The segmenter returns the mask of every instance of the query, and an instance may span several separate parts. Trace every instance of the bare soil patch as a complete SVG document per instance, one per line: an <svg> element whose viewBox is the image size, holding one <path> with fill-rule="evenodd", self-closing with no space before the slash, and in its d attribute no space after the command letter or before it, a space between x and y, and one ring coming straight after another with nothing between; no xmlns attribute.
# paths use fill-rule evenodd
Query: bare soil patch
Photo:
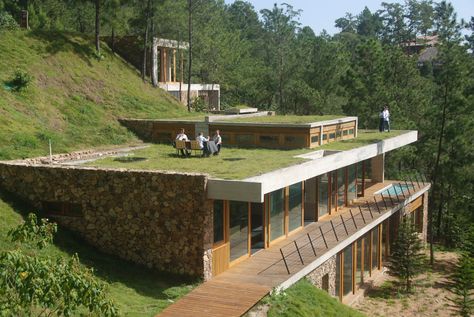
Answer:
<svg viewBox="0 0 474 317"><path fill-rule="evenodd" d="M456 316L457 312L450 299L454 297L450 289L452 284L450 277L454 270L458 259L458 254L451 252L440 252L435 252L435 263L434 267L416 278L414 285L413 293L409 295L403 294L398 288L395 278L391 277L386 273L386 278L381 280L375 287L367 292L366 296L361 298L353 307L370 317L395 316L413 317L452 316Z"/></svg>

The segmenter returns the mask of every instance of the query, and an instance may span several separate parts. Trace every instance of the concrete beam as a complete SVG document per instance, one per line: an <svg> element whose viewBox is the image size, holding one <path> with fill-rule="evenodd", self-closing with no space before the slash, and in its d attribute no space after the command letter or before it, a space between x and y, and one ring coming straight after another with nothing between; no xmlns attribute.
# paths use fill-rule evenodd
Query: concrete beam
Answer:
<svg viewBox="0 0 474 317"><path fill-rule="evenodd" d="M264 196L262 192L261 183L241 181L230 180L226 180L208 179L207 188L207 199L214 199L229 200L250 202L263 203L264 201Z"/></svg>

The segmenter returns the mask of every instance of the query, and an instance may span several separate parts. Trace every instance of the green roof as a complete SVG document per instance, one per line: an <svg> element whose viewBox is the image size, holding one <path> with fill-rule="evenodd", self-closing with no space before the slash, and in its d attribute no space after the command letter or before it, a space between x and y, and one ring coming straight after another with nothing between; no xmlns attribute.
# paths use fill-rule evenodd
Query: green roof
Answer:
<svg viewBox="0 0 474 317"><path fill-rule="evenodd" d="M319 150L347 150L375 143L385 139L399 135L406 131L393 131L389 133L381 133L377 131L360 131L356 139L335 142L319 147L311 149L304 149L284 150L253 148L223 148L220 155L207 158L202 158L193 154L190 158L181 158L176 155L176 151L171 145L153 144L146 148L133 151L124 157L107 157L84 164L90 166L114 168L121 168L151 170L161 170L183 172L205 173L215 178L228 179L242 179L263 174L272 171L307 161L307 159L301 158L295 156Z"/></svg>
<svg viewBox="0 0 474 317"><path fill-rule="evenodd" d="M343 115L334 115L312 116L284 115L275 115L273 116L267 115L263 116L248 117L236 118L226 118L220 119L212 123L223 121L228 122L256 123L287 123L300 124L318 122L330 120L339 119L347 117Z"/></svg>

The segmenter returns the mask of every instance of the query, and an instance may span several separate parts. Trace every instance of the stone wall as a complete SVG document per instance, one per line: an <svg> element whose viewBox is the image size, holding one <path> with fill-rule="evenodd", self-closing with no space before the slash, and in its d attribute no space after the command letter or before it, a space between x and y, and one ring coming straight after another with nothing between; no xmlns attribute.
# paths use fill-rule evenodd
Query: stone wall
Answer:
<svg viewBox="0 0 474 317"><path fill-rule="evenodd" d="M61 214L53 217L58 223L77 232L87 241L103 251L151 268L201 277L207 279L211 277L212 253L212 206L206 197L206 176L197 174L178 174L150 171L139 171L70 167L55 165L36 165L14 162L0 162L0 189L14 193L34 204L38 209L51 208L53 203L66 206ZM74 213L69 212L74 208L68 207L75 205Z"/></svg>
<svg viewBox="0 0 474 317"><path fill-rule="evenodd" d="M316 287L322 289L322 278L328 273L329 279L329 294L332 296L336 296L336 255L335 255L332 257L310 273L306 276L309 281Z"/></svg>

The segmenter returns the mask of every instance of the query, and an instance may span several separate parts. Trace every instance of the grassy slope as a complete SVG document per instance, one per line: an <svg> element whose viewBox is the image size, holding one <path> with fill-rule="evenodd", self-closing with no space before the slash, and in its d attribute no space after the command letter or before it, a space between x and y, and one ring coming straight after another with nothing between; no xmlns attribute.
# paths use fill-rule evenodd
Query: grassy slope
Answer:
<svg viewBox="0 0 474 317"><path fill-rule="evenodd" d="M0 33L0 159L38 156L46 154L48 139L52 139L54 152L61 152L88 147L139 141L117 122L116 117L160 118L179 117L187 115L182 106L165 93L142 82L134 69L112 54L107 48L103 50L105 57L102 61L98 61L89 42L78 36L55 33L38 33L20 31L13 33ZM110 294L123 313L128 316L152 316L170 304L172 300L188 292L194 283L181 277L153 272L97 251L64 229L58 235L54 245L44 251L47 255L68 257L77 252L84 264L95 268L97 276L109 285ZM27 206L18 204L16 200L0 192L0 251L16 247L6 239L6 232L21 222L23 215L34 210ZM25 92L15 93L4 89L4 83L12 79L14 71L18 67L28 71L34 78L32 85Z"/></svg>
<svg viewBox="0 0 474 317"><path fill-rule="evenodd" d="M183 107L163 91L142 82L134 69L110 52L108 48L103 48L104 60L98 61L95 57L93 48L89 42L79 36L51 33L17 31L0 33L0 132L0 159L37 156L46 154L48 150L48 139L52 139L54 152L61 152L106 144L116 144L135 141L134 136L116 122L116 117L157 118L181 117L187 115ZM12 79L14 72L17 67L26 70L34 79L32 85L25 91L19 93L6 90L3 84Z"/></svg>
<svg viewBox="0 0 474 317"><path fill-rule="evenodd" d="M281 294L272 296L265 300L270 306L268 317L291 317L295 316L304 317L363 317L364 315L349 307L342 304L336 299L331 297L325 292L315 287L304 278Z"/></svg>
<svg viewBox="0 0 474 317"><path fill-rule="evenodd" d="M69 231L61 229L56 237L53 245L41 251L44 255L54 257L58 256L69 257L77 253L82 263L94 268L96 276L108 285L109 295L118 306L122 314L126 316L153 316L166 307L175 300L190 291L196 282L183 277L170 274L157 273L140 266L136 266L132 264L102 253L89 246L79 238L75 236ZM0 242L0 251L16 248L7 237L8 231L22 222L22 216L34 210L29 206L21 203L5 193L0 193Z"/></svg>

